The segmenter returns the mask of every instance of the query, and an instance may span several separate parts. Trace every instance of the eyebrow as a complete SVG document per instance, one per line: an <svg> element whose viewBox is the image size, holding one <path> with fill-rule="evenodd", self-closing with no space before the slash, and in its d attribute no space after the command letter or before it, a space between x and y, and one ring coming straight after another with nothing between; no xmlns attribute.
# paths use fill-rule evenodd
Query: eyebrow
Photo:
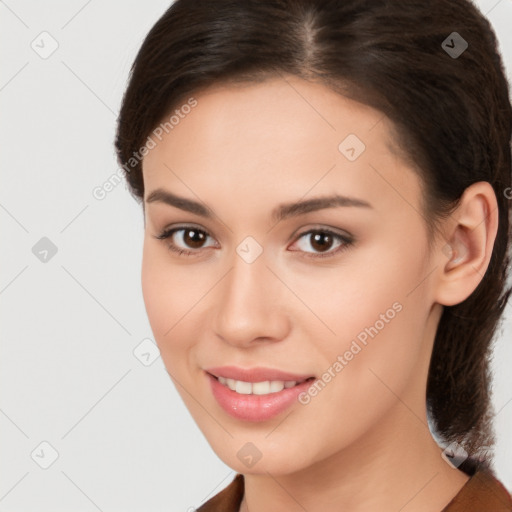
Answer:
<svg viewBox="0 0 512 512"><path fill-rule="evenodd" d="M283 203L274 208L271 214L271 219L276 223L291 217L302 215L314 211L336 207L357 207L372 208L371 204L361 199L335 194L327 196L323 196L295 202ZM178 196L158 187L146 197L146 203L153 203L157 202L166 204L197 215L210 219L214 217L213 211L201 203L194 200Z"/></svg>

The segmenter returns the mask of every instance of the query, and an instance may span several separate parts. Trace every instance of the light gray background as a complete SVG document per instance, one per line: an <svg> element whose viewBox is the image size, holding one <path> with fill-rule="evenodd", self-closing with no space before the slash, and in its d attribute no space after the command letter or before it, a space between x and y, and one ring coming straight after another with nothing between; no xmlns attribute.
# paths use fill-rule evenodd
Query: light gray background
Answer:
<svg viewBox="0 0 512 512"><path fill-rule="evenodd" d="M153 356L135 356L154 346L139 286L143 232L142 211L121 182L102 200L96 200L91 192L118 172L113 147L116 117L131 63L146 33L170 4L168 0L134 1L119 0L27 1L0 1L0 52L1 158L0 219L2 230L0 297L2 330L0 388L1 463L0 468L0 512L190 511L226 485L235 473L217 458L185 409L159 357L146 366ZM511 313L509 309L504 333L495 345L494 377L497 443L496 468L501 481L512 491L512 377ZM510 79L512 75L512 1L482 0L478 4L496 28ZM58 248L56 254L43 263L31 250L45 236ZM40 467L51 463L53 448L59 456L46 470ZM51 56L43 54L51 50L55 40L59 46Z"/></svg>

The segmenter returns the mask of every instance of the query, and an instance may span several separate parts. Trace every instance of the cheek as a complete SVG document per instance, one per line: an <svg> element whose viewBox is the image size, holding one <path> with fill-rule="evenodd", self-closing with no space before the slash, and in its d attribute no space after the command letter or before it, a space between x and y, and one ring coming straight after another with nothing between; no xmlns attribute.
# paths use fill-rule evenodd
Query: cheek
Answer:
<svg viewBox="0 0 512 512"><path fill-rule="evenodd" d="M170 306L172 306L172 296L166 292L168 277L165 270L165 266L156 255L156 251L152 250L149 243L145 241L143 251L141 279L143 297L148 318L152 329L158 343L162 338L171 325L172 318L169 316Z"/></svg>
<svg viewBox="0 0 512 512"><path fill-rule="evenodd" d="M338 350L331 353L329 368L334 377L326 376L331 379L318 393L318 397L311 399L317 401L313 408L318 407L317 411L312 411L307 416L308 420L323 414L332 416L332 421L327 421L329 434L334 439L339 439L340 434L336 417L343 416L344 441L349 442L378 423L395 405L409 415L409 409L416 409L419 417L422 410L417 408L423 399L420 391L425 374L425 352L421 337L424 327L409 304L395 304L395 309L383 309L385 321L370 315L362 327L354 325L352 331L356 334L342 337ZM321 379L325 380L325 372Z"/></svg>
<svg viewBox="0 0 512 512"><path fill-rule="evenodd" d="M404 396L423 380L428 360L428 346L423 338L430 309L427 280L428 266L421 256L421 243L414 248L414 258L410 253L411 249L374 251L371 259L362 252L358 254L358 263L350 266L350 272L340 272L339 277L324 282L322 308L316 311L337 334L318 340L324 363L323 383L319 383L317 397L311 397L310 407L317 410L307 415L308 420L323 414L332 414L335 419L341 414L340 409L351 418L346 425L348 438L357 435L365 425L370 426L398 400L397 396ZM340 436L333 418L332 436ZM314 294L319 296L319 288L314 290ZM382 255L377 261L375 254Z"/></svg>
<svg viewBox="0 0 512 512"><path fill-rule="evenodd" d="M142 263L141 282L144 301L148 319L157 344L160 350L162 358L166 362L168 354L178 352L185 349L186 337L178 336L180 329L187 319L187 313L197 301L199 291L194 287L194 283L190 281L190 275L182 271L179 266L171 265L165 251L160 247L153 247L151 241L144 244Z"/></svg>
<svg viewBox="0 0 512 512"><path fill-rule="evenodd" d="M184 362L191 358L197 343L204 335L205 324L204 319L207 313L210 298L208 294L220 278L205 266L202 270L186 264L182 265L176 263L162 246L149 240L144 242L141 277L142 290L147 316L163 361L169 372L174 375L182 375L187 367Z"/></svg>
<svg viewBox="0 0 512 512"><path fill-rule="evenodd" d="M314 269L306 272L291 271L281 269L286 279L294 284L294 291L310 308L317 318L312 315L305 317L311 320L308 328L314 325L320 329L316 335L311 334L311 339L324 344L324 350L332 349L339 350L346 345L348 350L351 341L358 336L363 341L371 336L369 330L373 333L378 330L377 338L386 339L384 334L394 330L407 331L417 329L418 333L429 310L429 294L424 282L429 272L428 263L425 259L423 249L425 241L420 232L415 234L413 239L401 237L382 236L379 241L359 248L345 257L337 268ZM399 337L395 335L389 344L396 342ZM319 321L320 319L329 330L323 328ZM411 324L404 318L410 316ZM394 323L394 329L389 328Z"/></svg>
<svg viewBox="0 0 512 512"><path fill-rule="evenodd" d="M347 365L342 372L362 385L365 378L368 382L363 388L378 381L368 368L384 373L390 383L405 376L418 361L423 352L422 340L430 308L430 295L427 282L428 266L422 255L423 239L419 239L410 247L397 247L396 251L382 245L378 251L374 246L365 251L361 250L347 264L317 280L305 277L298 288L312 305L317 316L322 319L332 332L322 336L309 333L310 339L316 339L318 348L322 352L324 363L333 364L339 356L346 354Z"/></svg>

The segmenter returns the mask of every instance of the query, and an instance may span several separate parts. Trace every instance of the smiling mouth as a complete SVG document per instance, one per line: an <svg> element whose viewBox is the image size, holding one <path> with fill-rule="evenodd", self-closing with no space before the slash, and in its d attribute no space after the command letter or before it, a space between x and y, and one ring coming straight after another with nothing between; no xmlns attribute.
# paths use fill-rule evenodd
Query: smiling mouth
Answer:
<svg viewBox="0 0 512 512"><path fill-rule="evenodd" d="M266 395L280 392L284 389L292 388L305 382L314 380L316 377L311 377L298 381L287 381L279 380L255 382L250 382L214 376L215 375L209 374L213 377L221 384L233 391L239 394L250 395L250 394L257 395Z"/></svg>

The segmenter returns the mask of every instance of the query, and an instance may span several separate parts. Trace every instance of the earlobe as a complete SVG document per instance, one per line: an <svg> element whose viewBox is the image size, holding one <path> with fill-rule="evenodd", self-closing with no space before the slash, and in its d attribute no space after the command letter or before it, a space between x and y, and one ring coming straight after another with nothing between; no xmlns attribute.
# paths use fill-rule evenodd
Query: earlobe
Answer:
<svg viewBox="0 0 512 512"><path fill-rule="evenodd" d="M482 279L490 262L498 225L498 213L496 197L492 186L486 182L477 182L466 189L457 208L446 221L445 233L446 241L440 243L441 249L439 253L439 270L436 294L436 301L443 305L455 305L463 301L472 294Z"/></svg>

